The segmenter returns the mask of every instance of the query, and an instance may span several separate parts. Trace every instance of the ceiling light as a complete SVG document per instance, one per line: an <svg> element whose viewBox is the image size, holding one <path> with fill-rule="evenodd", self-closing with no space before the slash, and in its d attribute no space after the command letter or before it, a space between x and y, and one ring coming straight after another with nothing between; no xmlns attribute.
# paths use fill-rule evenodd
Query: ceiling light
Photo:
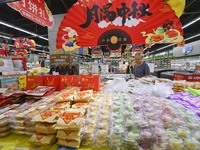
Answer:
<svg viewBox="0 0 200 150"><path fill-rule="evenodd" d="M37 37L38 37L44 40L49 41L48 38L46 38L44 37L29 31L23 29L12 25L4 22L0 21L0 25L1 23L3 25L17 30L31 35Z"/></svg>
<svg viewBox="0 0 200 150"><path fill-rule="evenodd" d="M49 41L49 39L41 36L38 36L38 37L47 41Z"/></svg>
<svg viewBox="0 0 200 150"><path fill-rule="evenodd" d="M195 35L184 40L187 41L196 37L200 36L200 34L196 34L198 35Z"/></svg>
<svg viewBox="0 0 200 150"><path fill-rule="evenodd" d="M198 17L198 18L183 26L182 28L184 29L193 24L200 20L200 17Z"/></svg>

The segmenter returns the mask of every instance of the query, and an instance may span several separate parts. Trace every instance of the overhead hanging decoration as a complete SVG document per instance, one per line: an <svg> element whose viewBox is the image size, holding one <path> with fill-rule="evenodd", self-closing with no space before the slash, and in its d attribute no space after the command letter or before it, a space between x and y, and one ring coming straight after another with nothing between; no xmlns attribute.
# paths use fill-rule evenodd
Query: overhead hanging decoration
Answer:
<svg viewBox="0 0 200 150"><path fill-rule="evenodd" d="M17 38L14 43L15 48L16 48L14 52L14 54L18 56L19 57L26 57L28 56L28 52L27 49L30 50L35 50L36 44L34 40L26 38Z"/></svg>
<svg viewBox="0 0 200 150"><path fill-rule="evenodd" d="M26 38L17 38L14 43L14 46L19 49L22 49L35 50L36 44L34 40Z"/></svg>
<svg viewBox="0 0 200 150"><path fill-rule="evenodd" d="M54 24L53 16L47 5L44 0L20 0L20 1L9 3L6 4L9 6L20 13L22 16L42 26L52 27Z"/></svg>
<svg viewBox="0 0 200 150"><path fill-rule="evenodd" d="M76 3L72 7L66 14L60 25L59 30L57 34L57 49L63 49L67 51L73 50L80 47L97 46L97 45L106 46L111 50L118 50L121 45L130 44L145 44L147 45L169 43L180 43L184 41L183 34L182 25L179 18L182 13L184 9L185 4L185 0L132 0L128 1L124 0L86 0L80 0Z"/></svg>

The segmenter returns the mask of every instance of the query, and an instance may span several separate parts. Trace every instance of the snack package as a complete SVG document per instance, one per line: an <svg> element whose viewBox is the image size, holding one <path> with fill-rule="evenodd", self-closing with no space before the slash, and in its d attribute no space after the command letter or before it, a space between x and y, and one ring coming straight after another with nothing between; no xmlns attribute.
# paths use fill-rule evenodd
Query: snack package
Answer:
<svg viewBox="0 0 200 150"><path fill-rule="evenodd" d="M79 148L80 146L81 141L79 140L80 141L74 140L66 140L58 139L57 145L58 144L64 146L75 148Z"/></svg>
<svg viewBox="0 0 200 150"><path fill-rule="evenodd" d="M57 135L56 137L63 140L69 139L74 140L80 140L81 130L77 131L63 130L58 130Z"/></svg>
<svg viewBox="0 0 200 150"><path fill-rule="evenodd" d="M53 134L49 135L38 133L34 134L33 134L29 141L29 143L30 143L34 145L41 146L45 146L54 144L56 141L56 136Z"/></svg>
<svg viewBox="0 0 200 150"><path fill-rule="evenodd" d="M0 127L0 134L1 132L5 132L8 131L10 128L10 126L3 126L5 127Z"/></svg>
<svg viewBox="0 0 200 150"><path fill-rule="evenodd" d="M67 91L65 92L64 92L60 94L56 97L56 101L59 102L73 101L74 100L76 96L76 92L74 91Z"/></svg>
<svg viewBox="0 0 200 150"><path fill-rule="evenodd" d="M86 102L90 101L93 95L93 91L92 90L89 90L85 91L79 91L76 96L74 100L76 102Z"/></svg>
<svg viewBox="0 0 200 150"><path fill-rule="evenodd" d="M38 133L49 134L53 134L57 132L58 131L54 128L54 124L46 123L37 123L35 127L35 131Z"/></svg>
<svg viewBox="0 0 200 150"><path fill-rule="evenodd" d="M0 127L3 127L8 125L9 123L9 119L6 117L1 118L1 115L0 118Z"/></svg>
<svg viewBox="0 0 200 150"><path fill-rule="evenodd" d="M73 110L74 109L78 109L83 108L84 109L88 109L90 105L90 103L76 103L72 105Z"/></svg>
<svg viewBox="0 0 200 150"><path fill-rule="evenodd" d="M79 129L83 126L84 122L84 112L85 114L84 110L80 109L81 110L71 109L66 111L59 117L59 118L56 125L56 129L61 129L76 130L81 130Z"/></svg>
<svg viewBox="0 0 200 150"><path fill-rule="evenodd" d="M38 86L37 88L31 91L27 91L26 93L27 95L36 96L43 96L48 92L53 90L54 91L55 90L54 87L42 86Z"/></svg>
<svg viewBox="0 0 200 150"><path fill-rule="evenodd" d="M52 123L56 123L58 118L60 115L60 110L51 109L49 110L48 110L44 112L33 117L34 118L30 121L35 122L43 122Z"/></svg>
<svg viewBox="0 0 200 150"><path fill-rule="evenodd" d="M52 108L57 109L65 109L70 108L70 102L61 102L59 103L58 103Z"/></svg>

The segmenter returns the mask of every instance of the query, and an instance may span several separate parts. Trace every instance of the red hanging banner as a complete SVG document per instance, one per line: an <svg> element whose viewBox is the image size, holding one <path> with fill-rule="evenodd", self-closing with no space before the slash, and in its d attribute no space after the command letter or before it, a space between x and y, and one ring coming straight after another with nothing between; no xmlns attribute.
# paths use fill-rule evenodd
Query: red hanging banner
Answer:
<svg viewBox="0 0 200 150"><path fill-rule="evenodd" d="M21 0L17 2L7 3L8 7L9 6L20 13L22 16L42 26L52 27L54 24L54 22L52 14L44 0Z"/></svg>
<svg viewBox="0 0 200 150"><path fill-rule="evenodd" d="M146 44L146 45L169 43L180 43L184 41L183 36L182 25L179 20L179 17L183 10L185 5L185 0L179 1L172 3L172 0L167 1L161 0L128 0L130 1L122 0L86 0L80 0L75 4L73 5L71 9L67 12L59 28L57 35L57 49L63 49L69 51L79 47L98 46L96 45L105 46L112 50L118 50L121 45L130 44Z"/></svg>

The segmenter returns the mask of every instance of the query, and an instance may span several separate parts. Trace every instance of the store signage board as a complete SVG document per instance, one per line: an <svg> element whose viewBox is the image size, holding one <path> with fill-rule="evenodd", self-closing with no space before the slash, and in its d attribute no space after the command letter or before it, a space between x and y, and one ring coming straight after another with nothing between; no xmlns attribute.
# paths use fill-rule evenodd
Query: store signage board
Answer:
<svg viewBox="0 0 200 150"><path fill-rule="evenodd" d="M22 16L42 26L52 27L54 24L53 16L47 5L44 0L23 0L6 4L9 6L20 13Z"/></svg>
<svg viewBox="0 0 200 150"><path fill-rule="evenodd" d="M182 53L185 55L190 54L188 53L192 53L193 49L193 46L186 46L182 48Z"/></svg>
<svg viewBox="0 0 200 150"><path fill-rule="evenodd" d="M169 43L181 43L184 41L183 34L182 25L180 22L179 18L184 9L185 4L185 0L183 0L176 6L176 2L172 4L161 0L155 0L151 1L143 0L100 0L102 1L96 0L78 0L78 2L69 9L61 23L57 35L57 43L56 47L59 49L63 49L67 51L70 51L80 47L96 46L98 45L103 46L107 46L111 50L118 50L122 45L131 44L143 44L147 45Z"/></svg>

